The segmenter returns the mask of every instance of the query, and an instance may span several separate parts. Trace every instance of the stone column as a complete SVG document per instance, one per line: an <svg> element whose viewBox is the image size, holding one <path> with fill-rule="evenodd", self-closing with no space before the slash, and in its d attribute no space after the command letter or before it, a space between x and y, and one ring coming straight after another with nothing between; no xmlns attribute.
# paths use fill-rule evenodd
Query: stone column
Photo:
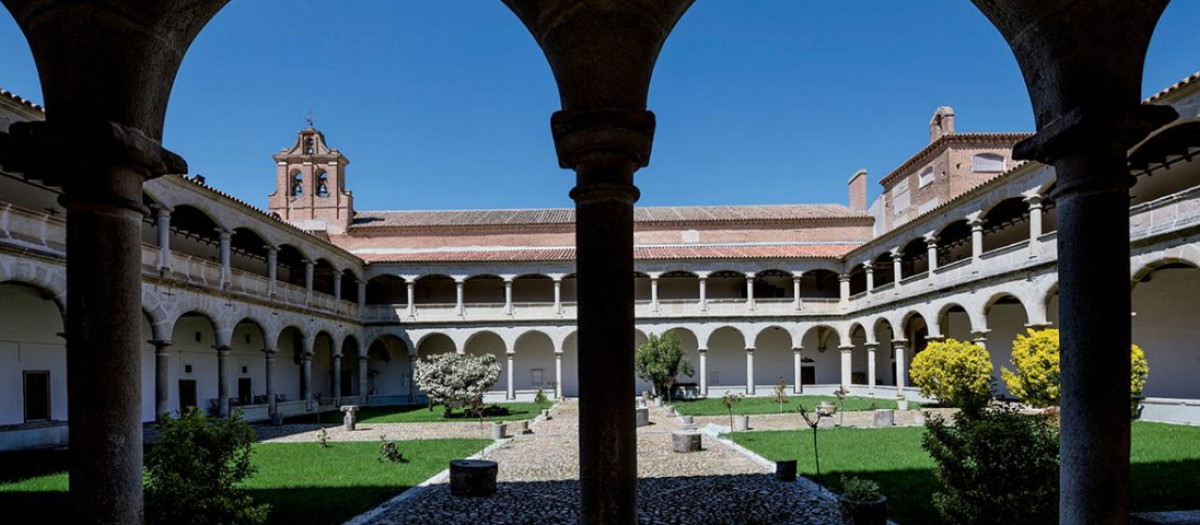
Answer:
<svg viewBox="0 0 1200 525"><path fill-rule="evenodd" d="M863 263L863 265L866 281L866 292L871 293L874 288L874 271L872 262L868 261Z"/></svg>
<svg viewBox="0 0 1200 525"><path fill-rule="evenodd" d="M747 276L746 281L746 291L747 297L746 302L747 310L751 312L755 311L755 307L754 290L753 286L754 282L754 276Z"/></svg>
<svg viewBox="0 0 1200 525"><path fill-rule="evenodd" d="M464 293L465 284L463 280L459 279L455 279L456 306L455 311L456 315L461 316L465 316Z"/></svg>
<svg viewBox="0 0 1200 525"><path fill-rule="evenodd" d="M261 351L264 353L265 369L264 379L268 408L268 414L273 417L278 413L275 384L273 379L274 373L275 356L276 350L273 348L265 348Z"/></svg>
<svg viewBox="0 0 1200 525"><path fill-rule="evenodd" d="M218 416L223 418L229 416L230 380L229 359L230 347L226 345L219 345L214 347L217 353L218 363Z"/></svg>
<svg viewBox="0 0 1200 525"><path fill-rule="evenodd" d="M895 381L898 395L906 385L906 376L905 345L906 341L900 340L893 340L893 349L895 353Z"/></svg>
<svg viewBox="0 0 1200 525"><path fill-rule="evenodd" d="M635 521L637 462L635 419L630 415L630 397L634 392L634 301L633 206L640 193L633 184L633 172L648 161L654 116L647 111L593 110L589 111L562 110L553 116L552 125L561 163L577 171L577 184L570 194L576 205L576 230L578 307L580 476L584 522L623 523Z"/></svg>
<svg viewBox="0 0 1200 525"><path fill-rule="evenodd" d="M515 352L507 352L506 373L507 382L506 389L506 400L515 400L514 370Z"/></svg>
<svg viewBox="0 0 1200 525"><path fill-rule="evenodd" d="M306 410L310 411L313 410L312 383L311 384L312 361L313 355L310 351L306 351L302 356L300 385L301 391L301 399L305 401Z"/></svg>
<svg viewBox="0 0 1200 525"><path fill-rule="evenodd" d="M979 331L975 331L971 333L972 338L971 341L986 350L987 336L990 330L983 330Z"/></svg>
<svg viewBox="0 0 1200 525"><path fill-rule="evenodd" d="M1031 195L1024 200L1028 203L1030 228L1029 249L1030 258L1039 255L1039 248L1040 238L1043 232L1043 200L1041 195Z"/></svg>
<svg viewBox="0 0 1200 525"><path fill-rule="evenodd" d="M983 253L983 220L979 218L974 218L967 221L970 227L972 243L972 258L974 259L974 263L978 263Z"/></svg>
<svg viewBox="0 0 1200 525"><path fill-rule="evenodd" d="M505 309L504 311L506 315L514 315L513 294L513 278L504 278L505 292Z"/></svg>
<svg viewBox="0 0 1200 525"><path fill-rule="evenodd" d="M561 315L563 311L562 309L561 290L561 278L556 278L553 280L554 286L554 311L556 315ZM578 287L578 281L577 284Z"/></svg>
<svg viewBox="0 0 1200 525"><path fill-rule="evenodd" d="M800 394L802 391L802 366L803 362L802 353L802 348L796 346L793 350L793 372L794 382L792 390L793 394Z"/></svg>
<svg viewBox="0 0 1200 525"><path fill-rule="evenodd" d="M335 312L341 312L342 288L342 274L336 271L333 273L333 280Z"/></svg>
<svg viewBox="0 0 1200 525"><path fill-rule="evenodd" d="M411 281L407 281L406 284L407 308L407 317L415 317L416 313L415 300L415 282Z"/></svg>
<svg viewBox="0 0 1200 525"><path fill-rule="evenodd" d="M748 347L745 349L746 355L746 395L755 395L754 368L754 347Z"/></svg>
<svg viewBox="0 0 1200 525"><path fill-rule="evenodd" d="M850 295L850 277L848 273L839 274L839 297L842 304L848 303Z"/></svg>
<svg viewBox="0 0 1200 525"><path fill-rule="evenodd" d="M562 352L560 351L555 352L555 393L556 399L561 399L563 396L563 384L562 361Z"/></svg>
<svg viewBox="0 0 1200 525"><path fill-rule="evenodd" d="M356 280L357 292L357 303L360 317L365 313L366 301L366 295L367 281L360 279Z"/></svg>
<svg viewBox="0 0 1200 525"><path fill-rule="evenodd" d="M160 269L165 269L169 268L170 260L170 224L171 210L164 206L158 206L155 210L156 215L157 237L157 244L159 248L159 256L158 265Z"/></svg>
<svg viewBox="0 0 1200 525"><path fill-rule="evenodd" d="M305 287L306 293L305 298L306 304L311 303L313 298L314 278L314 261L310 260L304 260L305 270Z"/></svg>
<svg viewBox="0 0 1200 525"><path fill-rule="evenodd" d="M221 278L222 286L228 286L231 281L231 241L232 231L225 228L216 228L219 235L219 253L221 269Z"/></svg>
<svg viewBox="0 0 1200 525"><path fill-rule="evenodd" d="M893 272L893 279L896 289L900 287L903 278L902 271L902 253L901 248L893 248L890 252L892 256Z"/></svg>
<svg viewBox="0 0 1200 525"><path fill-rule="evenodd" d="M365 405L368 405L368 396L370 391L369 382L369 356L360 354L357 357L358 375L357 379L358 383L358 394L361 398L361 402Z"/></svg>
<svg viewBox="0 0 1200 525"><path fill-rule="evenodd" d="M164 340L152 340L148 342L155 347L155 421L160 421L169 414L170 385L169 381L169 355L167 348L173 342Z"/></svg>
<svg viewBox="0 0 1200 525"><path fill-rule="evenodd" d="M801 293L801 287L802 273L796 273L793 278L793 306L796 311L802 310Z"/></svg>
<svg viewBox="0 0 1200 525"><path fill-rule="evenodd" d="M701 312L707 312L706 276L700 276L698 280L699 282L699 306Z"/></svg>
<svg viewBox="0 0 1200 525"><path fill-rule="evenodd" d="M931 277L933 273L938 267L938 261L937 244L938 238L933 234L927 234L925 238L927 246L928 272Z"/></svg>
<svg viewBox="0 0 1200 525"><path fill-rule="evenodd" d="M868 364L868 389L869 395L874 396L875 394L875 387L877 379L876 368L876 357L877 343L866 344Z"/></svg>
<svg viewBox="0 0 1200 525"><path fill-rule="evenodd" d="M334 401L334 406L340 406L340 399L342 395L342 355L339 353L332 356L331 367L332 368L331 395Z"/></svg>
<svg viewBox="0 0 1200 525"><path fill-rule="evenodd" d="M707 356L707 348L698 348L699 362L699 380L700 396L708 396Z"/></svg>
<svg viewBox="0 0 1200 525"><path fill-rule="evenodd" d="M659 312L658 284L658 277L653 276L650 278L651 288L651 306L653 312Z"/></svg>
<svg viewBox="0 0 1200 525"><path fill-rule="evenodd" d="M846 389L849 389L852 384L852 348L848 347L842 347L840 350L840 372L841 386Z"/></svg>
<svg viewBox="0 0 1200 525"><path fill-rule="evenodd" d="M278 263L277 259L278 255L278 248L273 245L267 245L268 254L267 259L268 281L268 293L271 297L275 296L277 289L277 279Z"/></svg>

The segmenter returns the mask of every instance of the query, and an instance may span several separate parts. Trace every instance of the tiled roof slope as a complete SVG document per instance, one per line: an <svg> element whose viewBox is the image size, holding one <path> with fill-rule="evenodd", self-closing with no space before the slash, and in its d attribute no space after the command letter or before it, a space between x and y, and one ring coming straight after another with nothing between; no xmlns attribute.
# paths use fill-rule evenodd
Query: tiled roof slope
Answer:
<svg viewBox="0 0 1200 525"><path fill-rule="evenodd" d="M352 228L408 228L446 226L473 226L558 225L574 223L574 209L556 209L405 211L360 211L356 213ZM635 207L635 223L773 221L826 219L871 218L866 212L854 211L843 205L833 204L791 204L783 205L660 207Z"/></svg>
<svg viewBox="0 0 1200 525"><path fill-rule="evenodd" d="M807 245L709 245L687 246L635 246L635 260L709 259L784 258L839 258L859 245L853 244L837 244ZM568 247L548 247L544 248L409 251L401 253L360 253L356 255L371 263L422 262L482 262L505 261L552 261L575 260L575 249Z"/></svg>
<svg viewBox="0 0 1200 525"><path fill-rule="evenodd" d="M4 97L17 103L40 112L44 111L44 108L38 104L28 99L26 99L10 91L0 88L0 97Z"/></svg>

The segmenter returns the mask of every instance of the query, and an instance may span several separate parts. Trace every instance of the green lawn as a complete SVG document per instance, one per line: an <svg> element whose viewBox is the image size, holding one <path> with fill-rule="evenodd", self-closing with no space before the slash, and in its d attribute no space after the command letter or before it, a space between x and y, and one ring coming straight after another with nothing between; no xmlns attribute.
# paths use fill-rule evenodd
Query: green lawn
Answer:
<svg viewBox="0 0 1200 525"><path fill-rule="evenodd" d="M254 444L253 463L260 471L244 484L256 501L272 505L269 524L321 524L340 523L377 505L447 468L450 459L466 457L476 453L492 441L476 439L397 441L398 448L409 463L380 463L376 458L379 443L375 442L332 442L327 450L313 443ZM67 487L66 452L31 452L0 456L0 464L6 465L5 472L0 473L0 509L26 509L36 513L37 522L65 522ZM17 519L6 510L6 517Z"/></svg>
<svg viewBox="0 0 1200 525"><path fill-rule="evenodd" d="M455 410L450 418L443 417L444 411L441 406L435 406L432 411L424 405L365 407L358 412L358 423L414 423L460 421L478 422L477 418L465 418L461 410ZM522 402L492 404L488 406L500 406L509 409L509 415L487 417L487 421L531 420L540 414L541 410L553 406L552 402L542 403ZM310 414L288 418L284 423L313 423L318 421L332 425L342 423L342 413L325 413L320 415Z"/></svg>
<svg viewBox="0 0 1200 525"><path fill-rule="evenodd" d="M694 400L677 400L672 403L679 415L705 416L729 414L719 397ZM736 406L733 413L746 415L779 413L780 407L771 397L745 397ZM875 408L884 409L897 409L897 402L893 399L887 399L860 397L847 397L842 401L841 410L852 411L870 410ZM818 403L825 401L838 402L837 398L833 396L802 395L788 397L788 402L783 404L783 412L796 412L801 402L807 411L814 411ZM910 407L915 407L915 403L910 403Z"/></svg>
<svg viewBox="0 0 1200 525"><path fill-rule="evenodd" d="M902 524L938 523L938 518L930 503L932 494L941 487L933 472L933 463L920 444L924 429L920 427L873 429L840 428L820 432L821 467L825 482L835 490L839 489L842 474L875 480L880 483L882 491L889 499L889 517ZM1134 511L1193 509L1200 508L1200 497L1195 488L1200 486L1200 428L1142 422L1135 422L1133 426L1131 462L1132 482L1131 497ZM801 474L812 477L814 473L811 431L768 431L737 433L732 436L735 441L769 459L798 459Z"/></svg>

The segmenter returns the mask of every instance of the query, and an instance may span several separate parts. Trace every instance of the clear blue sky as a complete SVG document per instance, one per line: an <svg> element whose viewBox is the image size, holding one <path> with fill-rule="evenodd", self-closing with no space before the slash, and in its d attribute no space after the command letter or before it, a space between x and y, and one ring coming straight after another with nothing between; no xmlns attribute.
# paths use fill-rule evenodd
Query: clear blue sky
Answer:
<svg viewBox="0 0 1200 525"><path fill-rule="evenodd" d="M246 0L231 2L202 33L183 64L169 108L164 142L219 188L262 207L274 185L274 166L268 155L290 145L311 107L328 140L351 160L348 179L359 209L442 209L568 207L573 175L558 168L547 122L559 103L550 70L530 34L498 0L424 1L359 0L355 2ZM870 170L873 196L878 193L877 181L927 142L927 122L937 105L955 106L959 131L1024 131L1033 127L1027 96L1014 59L998 33L967 0L886 1L699 0L681 20L660 56L648 102L659 123L651 165L637 174L643 205L669 205L846 202L846 178L860 167ZM1162 21L1149 55L1144 92L1150 94L1200 69L1200 1L1175 0ZM30 52L10 16L0 15L0 86L38 101L41 96Z"/></svg>

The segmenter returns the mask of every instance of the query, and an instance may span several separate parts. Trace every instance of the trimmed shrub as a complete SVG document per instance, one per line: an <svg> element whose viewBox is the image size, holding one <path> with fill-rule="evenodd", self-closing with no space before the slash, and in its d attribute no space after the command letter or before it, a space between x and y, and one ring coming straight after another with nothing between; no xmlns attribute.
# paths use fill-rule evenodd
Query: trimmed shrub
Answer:
<svg viewBox="0 0 1200 525"><path fill-rule="evenodd" d="M922 395L935 398L949 405L962 407L979 406L985 403L991 392L991 380L992 364L986 350L975 343L947 339L929 343L926 349L919 353L913 358L910 368L910 374L915 385L919 387Z"/></svg>
<svg viewBox="0 0 1200 525"><path fill-rule="evenodd" d="M1015 371L1002 368L1002 378L1011 393L1028 405L1039 408L1059 405L1061 376L1060 359L1060 344L1059 331L1055 329L1028 330L1026 335L1018 335L1013 344L1012 359ZM1140 395L1145 385L1148 374L1148 364L1143 351L1136 344L1131 346L1131 395Z"/></svg>
<svg viewBox="0 0 1200 525"><path fill-rule="evenodd" d="M941 417L935 416L928 419L922 445L936 463L935 474L944 487L933 496L933 504L945 523L969 525L1058 523L1058 432L1053 418L1048 416L1025 416L1011 409L994 407L976 411L964 411L955 416L954 425L947 424Z"/></svg>
<svg viewBox="0 0 1200 525"><path fill-rule="evenodd" d="M419 388L427 394L431 405L443 405L445 409L444 415L448 417L454 409L469 406L472 400L482 397L498 380L501 368L493 354L473 355L469 354L445 353L428 356L418 360L415 367L414 379Z"/></svg>
<svg viewBox="0 0 1200 525"><path fill-rule="evenodd" d="M157 424L159 439L148 451L145 458L145 474L146 522L152 524L191 525L214 524L260 524L266 521L269 505L254 505L253 499L239 485L256 471L250 461L254 430L237 414L227 419L208 419L194 406L179 414L178 418L167 418Z"/></svg>

